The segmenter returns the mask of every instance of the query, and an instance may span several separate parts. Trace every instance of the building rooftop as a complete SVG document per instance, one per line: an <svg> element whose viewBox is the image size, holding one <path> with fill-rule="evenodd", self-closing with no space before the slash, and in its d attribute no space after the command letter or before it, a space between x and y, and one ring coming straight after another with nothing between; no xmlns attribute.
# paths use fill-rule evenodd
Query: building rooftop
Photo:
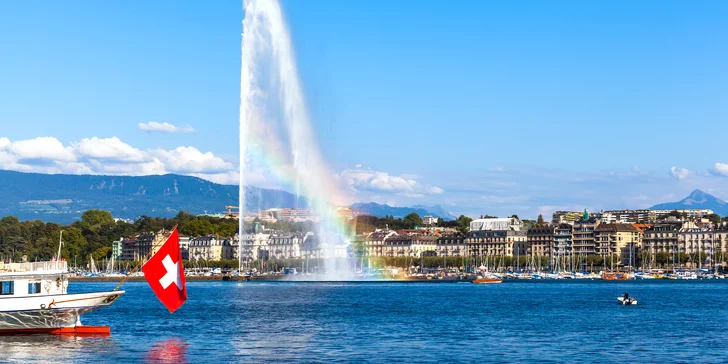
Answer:
<svg viewBox="0 0 728 364"><path fill-rule="evenodd" d="M609 224L602 224L598 225L595 229L596 232L640 232L637 228L631 224L615 223Z"/></svg>

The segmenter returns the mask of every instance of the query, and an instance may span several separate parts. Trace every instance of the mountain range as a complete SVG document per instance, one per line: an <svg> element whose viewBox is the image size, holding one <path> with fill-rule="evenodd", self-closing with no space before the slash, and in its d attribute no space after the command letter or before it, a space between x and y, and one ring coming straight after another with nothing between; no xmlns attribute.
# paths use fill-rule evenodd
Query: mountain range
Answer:
<svg viewBox="0 0 728 364"><path fill-rule="evenodd" d="M225 212L225 206L238 204L239 186L217 184L200 178L172 174L143 176L120 176L41 174L0 170L0 216L16 216L22 220L40 220L67 224L80 218L81 214L88 209L100 209L110 211L114 217L132 219L145 215L156 217L172 217L180 211L188 211L193 214ZM272 208L307 208L308 204L305 198L285 191L246 186L246 212ZM452 216L438 206L394 207L372 203L352 205L353 210L382 217L386 215L401 217L417 211L421 216L430 215L452 220ZM364 206L360 210L357 205Z"/></svg>
<svg viewBox="0 0 728 364"><path fill-rule="evenodd" d="M420 217L429 215L447 220L455 220L456 218L439 206L433 206L417 205L410 207L395 207L384 204L379 204L371 202L373 203L356 203L351 206L352 211L379 217L392 216L395 218L401 218L413 212L419 213Z"/></svg>
<svg viewBox="0 0 728 364"><path fill-rule="evenodd" d="M78 219L83 212L89 209L102 209L111 212L114 217L132 219L144 215L156 217L172 217L180 211L188 211L194 214L224 212L227 205L238 205L239 186L220 185L199 178L172 174L147 176L134 176L66 175L59 174L55 175L19 172L0 170L0 216L16 216L22 220L33 220L37 219L61 223L68 223ZM305 199L284 191L246 187L246 207L248 211L278 207L303 208L308 207Z"/></svg>
<svg viewBox="0 0 728 364"><path fill-rule="evenodd" d="M658 204L651 207L650 209L661 210L697 209L710 209L720 216L728 216L728 203L725 201L703 191L696 189L688 196L680 201Z"/></svg>

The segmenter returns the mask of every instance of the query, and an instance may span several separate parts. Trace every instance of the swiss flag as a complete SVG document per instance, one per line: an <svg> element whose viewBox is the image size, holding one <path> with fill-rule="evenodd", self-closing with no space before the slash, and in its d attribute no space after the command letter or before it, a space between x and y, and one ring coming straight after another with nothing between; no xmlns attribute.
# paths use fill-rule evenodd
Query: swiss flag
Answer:
<svg viewBox="0 0 728 364"><path fill-rule="evenodd" d="M182 259L182 255L179 243L179 235L176 227L167 239L153 256L143 265L142 269L147 281L159 299L168 309L172 313L178 309L187 299L186 286Z"/></svg>

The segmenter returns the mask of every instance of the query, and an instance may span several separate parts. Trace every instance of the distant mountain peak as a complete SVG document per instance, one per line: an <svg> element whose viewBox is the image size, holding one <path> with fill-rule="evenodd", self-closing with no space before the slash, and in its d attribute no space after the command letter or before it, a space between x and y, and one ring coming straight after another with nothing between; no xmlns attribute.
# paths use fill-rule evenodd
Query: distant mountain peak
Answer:
<svg viewBox="0 0 728 364"><path fill-rule="evenodd" d="M650 208L652 209L661 210L697 209L709 209L722 216L728 215L728 204L727 202L699 189L695 189L685 198L680 201L658 204Z"/></svg>

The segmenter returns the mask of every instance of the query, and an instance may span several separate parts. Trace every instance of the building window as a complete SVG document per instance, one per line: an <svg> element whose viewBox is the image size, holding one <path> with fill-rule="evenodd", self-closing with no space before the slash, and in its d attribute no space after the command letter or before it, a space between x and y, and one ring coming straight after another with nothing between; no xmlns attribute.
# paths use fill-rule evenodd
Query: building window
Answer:
<svg viewBox="0 0 728 364"><path fill-rule="evenodd" d="M32 283L28 283L28 294L37 294L41 293L41 283L39 282L34 282Z"/></svg>
<svg viewBox="0 0 728 364"><path fill-rule="evenodd" d="M12 281L3 281L5 282L1 282L0 293L0 295L13 295L14 293L14 282Z"/></svg>

